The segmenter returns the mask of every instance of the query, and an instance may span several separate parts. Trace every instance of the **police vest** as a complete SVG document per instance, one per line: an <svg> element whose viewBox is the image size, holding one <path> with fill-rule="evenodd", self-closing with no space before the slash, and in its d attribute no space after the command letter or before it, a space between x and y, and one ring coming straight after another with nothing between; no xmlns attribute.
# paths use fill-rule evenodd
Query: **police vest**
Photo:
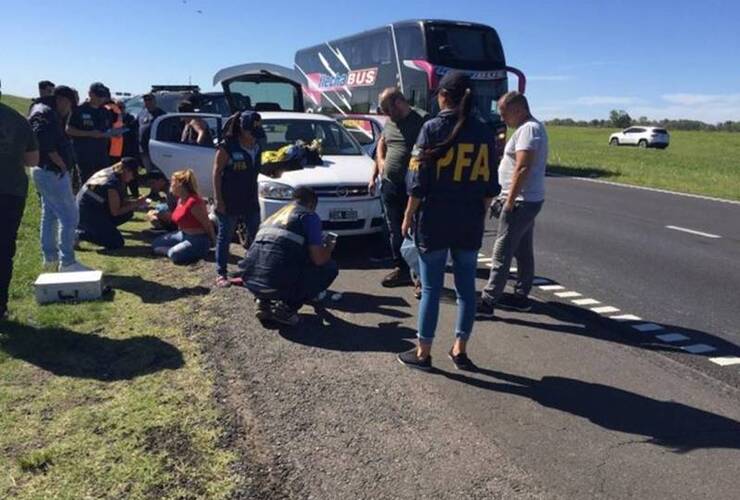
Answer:
<svg viewBox="0 0 740 500"><path fill-rule="evenodd" d="M255 151L255 159L253 160L251 154L240 145L238 141L224 141L220 147L227 153L229 158L223 172L221 190L226 212L230 215L242 215L258 207L258 176L260 172L260 156L258 147Z"/></svg>
<svg viewBox="0 0 740 500"><path fill-rule="evenodd" d="M84 184L78 195L78 201L80 209L91 208L94 206L101 207L108 209L108 189L116 189L123 200L123 185L111 166L97 172Z"/></svg>
<svg viewBox="0 0 740 500"><path fill-rule="evenodd" d="M312 213L295 203L291 203L274 214L262 224L247 255L244 279L247 288L257 293L267 290L287 290L295 286L300 278L309 258L308 252L307 237L303 222L303 218Z"/></svg>

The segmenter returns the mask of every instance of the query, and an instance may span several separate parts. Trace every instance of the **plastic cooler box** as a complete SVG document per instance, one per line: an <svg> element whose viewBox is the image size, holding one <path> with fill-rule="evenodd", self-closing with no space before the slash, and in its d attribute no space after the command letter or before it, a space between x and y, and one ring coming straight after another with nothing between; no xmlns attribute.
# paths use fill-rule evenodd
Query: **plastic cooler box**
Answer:
<svg viewBox="0 0 740 500"><path fill-rule="evenodd" d="M103 271L85 271L83 272L55 273L45 273L40 275L34 284L37 302L41 304L64 301L82 301L95 300L101 298L103 294Z"/></svg>

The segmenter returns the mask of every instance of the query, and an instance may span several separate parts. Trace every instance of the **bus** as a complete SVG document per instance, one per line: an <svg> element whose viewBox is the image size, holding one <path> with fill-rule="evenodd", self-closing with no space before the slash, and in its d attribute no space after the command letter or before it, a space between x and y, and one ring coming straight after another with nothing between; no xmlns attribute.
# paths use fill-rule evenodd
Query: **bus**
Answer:
<svg viewBox="0 0 740 500"><path fill-rule="evenodd" d="M439 109L433 94L441 77L452 69L461 70L469 74L473 83L474 107L479 116L490 125L495 135L498 155L502 154L506 130L497 109L497 100L508 91L508 72L518 77L518 90L524 94L526 83L525 76L519 69L507 66L501 41L495 29L482 24L441 20L407 20L345 37L296 51L294 64L302 79L305 106L307 111L339 115L362 115L378 113L378 96L385 87L398 86L412 105L435 115Z"/></svg>

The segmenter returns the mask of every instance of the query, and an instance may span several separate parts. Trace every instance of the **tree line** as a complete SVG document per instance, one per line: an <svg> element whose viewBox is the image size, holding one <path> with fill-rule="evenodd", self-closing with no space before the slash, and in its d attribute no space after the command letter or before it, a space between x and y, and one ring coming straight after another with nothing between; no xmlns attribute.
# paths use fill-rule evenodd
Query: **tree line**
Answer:
<svg viewBox="0 0 740 500"><path fill-rule="evenodd" d="M711 124L696 120L682 119L673 119L651 120L644 116L634 119L625 110L612 110L608 119L576 120L569 118L562 119L558 118L552 119L545 122L549 125L562 126L608 128L618 128L623 129L634 125L643 126L657 126L672 130L701 131L711 131L740 132L740 121L728 121L715 124Z"/></svg>

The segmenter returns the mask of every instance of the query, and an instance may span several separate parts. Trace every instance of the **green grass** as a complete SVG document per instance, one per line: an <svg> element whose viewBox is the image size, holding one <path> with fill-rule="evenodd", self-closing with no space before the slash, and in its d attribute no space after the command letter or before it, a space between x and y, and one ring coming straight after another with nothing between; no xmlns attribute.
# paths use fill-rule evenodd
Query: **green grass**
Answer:
<svg viewBox="0 0 740 500"><path fill-rule="evenodd" d="M9 95L3 94L0 98L0 102L9 106L25 116L28 114L29 107L31 102L31 99Z"/></svg>
<svg viewBox="0 0 740 500"><path fill-rule="evenodd" d="M95 302L38 306L32 297L32 283L40 272L39 225L39 201L31 191L22 225L10 294L11 321L0 324L0 498L224 498L233 489L235 479L229 470L236 456L221 444L223 428L212 394L213 382L202 366L198 345L184 333L183 319L194 310L206 290L198 286L198 278L185 268L177 268L162 260L151 258L145 243L135 239L144 222L132 222L127 225L130 247L107 256L84 244L77 257L85 264L104 270L116 290L113 298Z"/></svg>
<svg viewBox="0 0 740 500"><path fill-rule="evenodd" d="M548 126L550 142L549 171L571 175L597 177L616 182L685 192L736 200L740 200L740 133L672 131L670 146L664 150L629 147L608 147L608 136L617 130L606 129Z"/></svg>

